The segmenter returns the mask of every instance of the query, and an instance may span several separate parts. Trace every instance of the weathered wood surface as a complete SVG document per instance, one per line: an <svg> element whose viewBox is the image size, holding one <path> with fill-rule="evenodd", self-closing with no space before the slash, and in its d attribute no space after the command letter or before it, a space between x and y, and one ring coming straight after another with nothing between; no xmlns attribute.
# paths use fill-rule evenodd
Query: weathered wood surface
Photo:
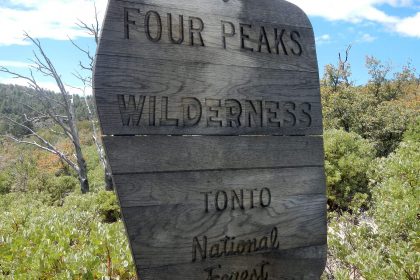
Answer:
<svg viewBox="0 0 420 280"><path fill-rule="evenodd" d="M213 190L248 190L263 186L272 186L273 195L278 195L280 200L281 197L312 195L320 195L325 193L324 180L324 169L320 166L315 167L273 168L262 169L226 170L200 171L147 173L134 174L130 176L114 174L114 178L119 187L117 189L120 200L124 207L137 207L154 206L184 203L191 200L198 201L203 201L203 197L202 193ZM250 206L249 199L245 204L246 208Z"/></svg>
<svg viewBox="0 0 420 280"><path fill-rule="evenodd" d="M295 13L269 18L275 9L284 12L296 9L282 1L268 2L277 6L269 9L263 7L264 3L255 4L248 1L231 1L214 5L227 7L206 10L209 4L204 1L180 1L170 4L166 1L111 1L104 27L102 39L98 50L95 77L95 88L99 114L103 131L107 135L171 134L176 135L192 134L221 135L265 134L276 135L318 135L322 133L322 124L318 74L313 32L308 21ZM189 26L191 17L202 20L204 26L200 36L193 32L195 42L190 39ZM193 111L192 121L185 118L189 103L182 102L187 98L196 98L199 102L200 112ZM229 122L229 106L240 107L241 114L237 122ZM168 13L171 13L173 39L184 38L181 44L173 44L168 35ZM147 40L145 18L149 19L149 32L153 38L159 38L159 42ZM246 111L256 110L257 114L250 122ZM134 97L140 109L129 105L130 96ZM131 122L122 116L122 110L133 116ZM180 21L183 23L183 36L175 34L179 29ZM260 48L261 27L266 36ZM226 35L221 36L222 20ZM245 37L241 42L241 23ZM201 116L196 124L194 117L197 113ZM255 11L260 11L262 15L254 16ZM148 18L147 12L153 12ZM234 28L235 35L230 35ZM183 15L183 21L178 16Z"/></svg>
<svg viewBox="0 0 420 280"><path fill-rule="evenodd" d="M232 135L255 134L288 135L318 135L322 133L322 122L318 74L284 70L254 69L210 64L206 65L179 63L175 62L168 65L166 61L161 59L113 58L98 61L96 76L96 90L102 93L97 99L103 129L106 134L121 135L140 134L205 135ZM136 104L145 96L141 117L137 115L127 124L123 124L124 120L121 116L121 108L129 108L129 96L134 96ZM196 125L186 124L185 110L191 103L191 98L199 101L200 119ZM228 116L229 112L225 106L230 101L231 105L241 104L242 113L238 122L231 123ZM162 125L162 106L168 105L167 111L168 118L176 119L176 125ZM250 121L245 109L252 104L245 100L250 100L258 112ZM155 125L149 125L152 111ZM122 94L124 105L119 104ZM209 111L209 106L213 106L213 111ZM162 100L162 97L166 97L168 101ZM126 109L127 113L135 111ZM198 114L195 107L194 115ZM151 97L154 101L151 106Z"/></svg>
<svg viewBox="0 0 420 280"><path fill-rule="evenodd" d="M246 256L226 257L221 266L219 261L209 261L207 267L200 263L191 264L171 265L165 267L142 269L142 275L148 279L170 280L175 279L186 279L190 280L201 279L210 279L206 277L198 278L196 276L202 274L203 268L213 268L212 279L224 279L216 276L223 277L226 273L229 280L232 275L232 279L271 279L275 280L314 279L318 279L326 263L322 260L327 253L327 249L325 245L323 246L314 246L306 248L297 248L275 252L263 253L251 256ZM258 277L261 276L261 265L268 259L272 261L269 264L264 266L264 270L261 278L251 277L253 270L256 269ZM233 270L228 268L236 268Z"/></svg>
<svg viewBox="0 0 420 280"><path fill-rule="evenodd" d="M95 65L94 92L106 150L111 167L133 255L140 279L175 280L181 279L240 280L319 279L326 262L326 205L323 157L322 120L318 71L313 30L308 18L298 7L281 0L187 0L110 0L104 23Z"/></svg>
<svg viewBox="0 0 420 280"><path fill-rule="evenodd" d="M179 171L237 169L257 169L295 166L299 167L312 166L323 167L323 140L319 137L290 137L268 136L211 136L207 137L187 136L147 136L125 137L106 136L103 140L107 150L107 154L114 174L121 174L155 172L172 172Z"/></svg>
<svg viewBox="0 0 420 280"><path fill-rule="evenodd" d="M276 253L292 248L304 248L319 244L325 244L326 235L318 234L325 231L325 191L322 187L324 173L321 167L308 167L306 168L282 168L274 170L235 170L196 172L176 172L139 174L128 177L124 175L117 175L113 178L120 187L118 193L126 220L128 232L134 252L141 252L133 257L140 263L152 268L160 267L162 263L172 266L178 264L183 265L192 262L192 240L197 237L207 236L209 245L229 236L234 236L238 239L248 240L264 236L271 232L274 227L278 229L279 247ZM229 197L227 210L223 211L218 210L215 201L217 192L226 191ZM244 198L243 210L235 199L232 204L231 195L233 191ZM270 207L263 207L261 203L268 204L268 196L264 191L261 202L260 192L265 186L270 190ZM210 264L201 261L199 265L203 270ZM207 261L222 262L219 258L211 258ZM173 252L177 252L178 258L173 258ZM261 254L268 253L261 250ZM208 200L206 204L206 193Z"/></svg>

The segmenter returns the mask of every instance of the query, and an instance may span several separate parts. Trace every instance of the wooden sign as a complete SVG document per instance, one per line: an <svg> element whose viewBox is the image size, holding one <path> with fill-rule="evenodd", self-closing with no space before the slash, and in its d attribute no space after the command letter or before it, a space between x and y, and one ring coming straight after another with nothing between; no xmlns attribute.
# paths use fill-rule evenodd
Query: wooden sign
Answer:
<svg viewBox="0 0 420 280"><path fill-rule="evenodd" d="M95 64L94 91L107 154L111 166L134 259L140 279L177 280L237 280L318 279L324 270L326 258L326 202L323 157L322 120L318 71L313 30L307 16L296 6L281 0L110 0Z"/></svg>

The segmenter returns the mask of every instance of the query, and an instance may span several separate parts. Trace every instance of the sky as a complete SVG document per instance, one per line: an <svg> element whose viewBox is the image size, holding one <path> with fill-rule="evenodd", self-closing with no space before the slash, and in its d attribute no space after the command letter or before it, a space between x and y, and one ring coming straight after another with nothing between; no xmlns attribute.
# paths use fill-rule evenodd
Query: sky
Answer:
<svg viewBox="0 0 420 280"><path fill-rule="evenodd" d="M365 65L366 56L373 56L392 67L393 71L399 71L408 63L420 71L420 0L289 0L304 10L308 15L313 25L315 33L319 67L321 75L326 64L336 64L338 60L338 53L344 53L348 46L352 46L349 57L352 73L351 80L357 85L366 83L369 78ZM28 74L34 48L27 40L23 40L23 32L28 32L32 36L39 39L46 52L54 63L66 85L81 86L73 74L79 71L79 61L84 59L84 55L69 42L69 37L83 48L94 51L95 47L92 38L75 24L80 20L89 23L93 23L94 5L92 0L0 0L0 65L23 74ZM0 83L9 83L25 85L24 81L12 78L4 73L0 73ZM95 0L100 21L103 18L108 0ZM41 86L57 91L54 82L44 77L38 77ZM71 92L79 92L70 86L66 88Z"/></svg>

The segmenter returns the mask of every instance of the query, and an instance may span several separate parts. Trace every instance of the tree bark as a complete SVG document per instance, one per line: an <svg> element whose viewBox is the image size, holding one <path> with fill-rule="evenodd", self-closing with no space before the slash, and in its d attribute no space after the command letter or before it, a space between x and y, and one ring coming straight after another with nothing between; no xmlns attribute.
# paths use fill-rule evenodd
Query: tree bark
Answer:
<svg viewBox="0 0 420 280"><path fill-rule="evenodd" d="M52 62L46 54L39 41L26 34L26 38L30 40L37 48L38 52L34 52L35 59L33 61L35 69L40 73L53 79L58 87L60 100L50 94L39 85L31 70L29 77L10 70L4 67L0 67L0 71L12 75L16 78L20 78L26 80L31 88L36 92L33 94L43 106L43 112L34 112L38 115L36 119L45 118L50 119L55 123L60 126L63 131L62 133L72 142L74 149L74 156L77 162L74 162L71 156L60 150L41 135L23 123L20 123L6 116L0 116L28 130L36 140L32 141L25 139L20 139L12 135L5 135L9 138L19 143L32 145L56 155L65 162L77 173L82 193L89 193L89 185L87 167L82 151L79 134L77 126L77 121L73 96L68 93L62 80L60 75L56 70ZM65 117L58 114L57 107L61 107L65 113Z"/></svg>
<svg viewBox="0 0 420 280"><path fill-rule="evenodd" d="M109 168L106 167L105 170L105 187L106 191L114 191L114 185L112 175L109 169Z"/></svg>

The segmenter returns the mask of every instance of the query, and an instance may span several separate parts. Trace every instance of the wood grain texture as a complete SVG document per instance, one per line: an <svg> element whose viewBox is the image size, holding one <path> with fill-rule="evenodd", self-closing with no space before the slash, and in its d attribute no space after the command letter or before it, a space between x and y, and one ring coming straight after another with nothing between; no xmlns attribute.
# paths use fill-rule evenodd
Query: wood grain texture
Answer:
<svg viewBox="0 0 420 280"><path fill-rule="evenodd" d="M268 10L260 0L257 5L251 1L232 1L232 3L224 3L220 0L220 4L214 4L212 9L205 10L195 7L210 5L204 1L196 1L189 3L178 0L176 4L166 5L168 1L111 1L107 12L107 16L102 31L108 35L102 40L98 50L98 54L137 57L145 58L156 57L183 62L206 62L214 64L269 68L274 69L295 69L317 72L315 48L313 31L307 18L299 18L296 13L303 13L282 1L267 1L283 7L274 14L272 10ZM221 20L231 22L237 25L241 23L253 25L245 34L249 34L249 45L256 49L256 44L259 38L260 25L267 27L267 35L272 47L274 43L274 33L270 28L276 27L280 30L284 28L296 30L301 34L303 55L299 57L291 55L269 53L247 52L241 51L239 31L235 36L228 38L227 49L223 49L221 33ZM190 16L202 19L205 25L202 35L205 47L190 46L187 35L182 45L176 45L169 43L165 16L170 12L175 16L174 23L178 20L178 15L183 15L186 22ZM145 14L151 10L156 11L162 17L162 31L161 40L157 43L146 39L144 22ZM139 13L130 10L130 19L137 23L131 25L130 40L124 40L124 8L138 9ZM295 9L295 13L285 14L277 12ZM301 26L293 24L294 19L304 21ZM293 47L293 43L288 40L286 44L289 49ZM265 15L256 15L263 9ZM215 6L222 7L215 12ZM233 2L237 3L236 7L232 7ZM247 10L250 6L255 10ZM223 9L229 6L233 9ZM153 19L150 24L156 24ZM239 25L235 30L239 30Z"/></svg>
<svg viewBox="0 0 420 280"><path fill-rule="evenodd" d="M251 240L257 237L257 244L265 236L269 236L275 226L278 230L278 249L271 249L248 253L248 247L242 255L256 255L270 251L281 251L287 249L322 245L326 243L326 234L319 234L319 232L326 232L326 217L323 213L326 206L325 196L321 195L306 196L293 196L282 199L273 198L271 207L263 209L255 209L247 211L234 211L230 210L212 215L203 211L201 203L190 203L156 206L122 208L126 223L128 233L135 258L146 268L188 263L203 262L210 260L223 260L225 256L211 258L209 251L212 244L219 244L223 247L221 240L226 236L235 237L235 252L238 244L243 240ZM193 261L193 240L196 236L202 245L204 236L207 236L207 259L202 259L197 252L197 261Z"/></svg>
<svg viewBox="0 0 420 280"><path fill-rule="evenodd" d="M206 137L184 136L152 136L118 137L107 136L103 138L113 175L133 173L164 172L195 171L233 169L258 169L288 167L323 166L323 142L321 137L293 137L271 136L212 136Z"/></svg>
<svg viewBox="0 0 420 280"><path fill-rule="evenodd" d="M324 177L321 167L312 168L291 168L276 170L250 170L174 173L118 175L114 177L116 184L123 187L118 188L118 193L123 209L123 213L134 256L144 274L145 279L154 279L152 275L160 279L168 279L175 272L181 273L183 279L197 279L199 275L203 275L202 279L206 279L203 271L208 267L219 264L237 269L252 267L252 263L265 258L275 263L269 269L272 279L289 276L297 277L297 270L287 269L286 263L300 264L302 275L319 275L316 270L308 269L315 264L323 264L324 255L310 247L326 243L325 188L321 188ZM259 238L269 234L275 226L278 230L279 248L237 256L214 258L193 262L191 249L193 238L207 236L209 244L215 243L227 236L235 237L238 241ZM252 209L249 204L249 194L245 193L244 209L228 209L219 213L210 205L209 212L205 212L205 199L203 193L220 191L260 189L264 186L271 190L271 204L268 209L257 205ZM258 204L258 195L255 195L255 204Z"/></svg>
<svg viewBox="0 0 420 280"><path fill-rule="evenodd" d="M232 135L256 134L287 135L322 135L322 122L318 74L294 71L239 68L224 66L178 63L167 64L165 60L156 59L120 58L112 58L97 62L96 80L97 102L103 130L105 134L121 135L167 134L178 135L215 135L219 134ZM141 95L146 97L140 123L136 125L123 125L120 108L118 104L118 95L124 95L127 101L130 95L139 99ZM201 118L197 125L191 126L185 125L184 120L185 104L183 98L194 98L199 100L201 108ZM241 103L242 112L240 118L241 125L230 127L226 119L229 112L226 107L227 100L236 100ZM262 123L257 124L252 122L250 127L247 122L246 99L261 107ZM168 117L178 119L178 126L163 126L159 124L162 113L162 100L161 96L168 97ZM221 105L218 112L221 123L209 127L208 120L217 113L209 112L207 100L217 100ZM155 113L156 125L149 126L150 113L153 109ZM269 111L277 111L277 121L269 123L270 118L276 118ZM153 107L149 103L150 97L154 97L156 101ZM209 105L218 105L213 102Z"/></svg>
<svg viewBox="0 0 420 280"><path fill-rule="evenodd" d="M322 124L319 81L313 31L308 20L298 8L283 1L268 1L273 9L269 9L262 3L255 4L251 1L229 1L211 5L205 1L179 1L175 4L168 1L114 1L110 2L96 59L94 90L103 133L107 135L147 135L151 134L172 135L322 135ZM139 108L140 119L125 123L120 104L118 100L119 96L139 98L146 97L145 101ZM189 109L182 102L183 98L196 98L201 102L200 121L188 124L185 120L185 110ZM229 112L226 101L232 99L241 103L240 122L230 124L226 117ZM253 101L259 116L254 126L247 121L246 101ZM217 98L221 103L218 113L205 102ZM212 114L219 114L220 125L207 123ZM200 34L188 31L201 21L203 29ZM166 118L176 119L175 123L165 124ZM280 16L272 12L277 8L285 14ZM167 98L168 106L164 107L162 98ZM170 40L182 40L182 44L175 44ZM150 98L156 98L156 102L151 103ZM181 22L183 32L179 34ZM172 22L170 29L168 19Z"/></svg>
<svg viewBox="0 0 420 280"><path fill-rule="evenodd" d="M312 280L318 280L323 271L325 264L323 257L327 252L326 245L322 246L314 246L306 248L298 248L249 256L240 256L232 258L225 258L223 262L213 261L206 263L200 263L176 265L170 265L165 267L149 268L139 265L138 269L142 271L144 279L149 279L170 280L174 279L174 275L180 279L186 279L190 280L201 279L208 279L208 273L202 272L207 268L220 265L223 267L214 270L213 276L221 276L226 273L240 271L240 272L257 267L265 260L270 260L269 265L265 266L265 272L270 280L293 280L297 279ZM234 274L232 279L236 279L236 274Z"/></svg>
<svg viewBox="0 0 420 280"><path fill-rule="evenodd" d="M264 20L279 24L285 24L308 28L313 28L308 18L300 8L289 2L281 0L272 1L272 0L247 1L241 0L230 0L227 2L223 2L223 0L214 2L198 0L182 1L175 2L171 0L116 0L112 5L124 5L128 4L135 5L147 5L165 7L171 9L176 9L183 10L205 14L219 15L227 17L238 18L242 18L252 20Z"/></svg>
<svg viewBox="0 0 420 280"><path fill-rule="evenodd" d="M203 193L211 191L224 190L228 192L232 190L247 190L261 188L267 186L272 189L272 197L276 196L279 199L290 196L299 196L307 194L316 195L326 194L324 185L325 181L324 171L322 167L303 167L301 168L285 168L238 170L206 171L175 172L163 173L149 173L125 175L114 175L115 183L119 186L117 190L121 204L126 208L131 207L157 206L168 204L179 204L189 200L204 202ZM249 199L245 200L245 207L249 208ZM250 193L245 193L248 198Z"/></svg>
<svg viewBox="0 0 420 280"><path fill-rule="evenodd" d="M319 77L313 29L307 17L298 7L282 0L176 0L110 0L96 57L93 89L103 135L103 141L112 171L124 221L139 277L144 280L194 280L198 279L233 280L319 279L326 263L326 196Z"/></svg>

